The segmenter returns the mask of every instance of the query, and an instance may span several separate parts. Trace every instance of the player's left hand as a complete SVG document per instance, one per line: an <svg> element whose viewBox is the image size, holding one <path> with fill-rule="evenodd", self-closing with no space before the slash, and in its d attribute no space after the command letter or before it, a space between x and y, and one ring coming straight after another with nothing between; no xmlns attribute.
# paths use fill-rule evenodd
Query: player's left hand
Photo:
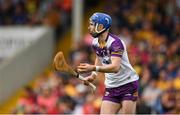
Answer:
<svg viewBox="0 0 180 115"><path fill-rule="evenodd" d="M96 66L92 65L86 63L82 63L78 66L77 70L79 73L83 73L90 72L95 70L95 67Z"/></svg>

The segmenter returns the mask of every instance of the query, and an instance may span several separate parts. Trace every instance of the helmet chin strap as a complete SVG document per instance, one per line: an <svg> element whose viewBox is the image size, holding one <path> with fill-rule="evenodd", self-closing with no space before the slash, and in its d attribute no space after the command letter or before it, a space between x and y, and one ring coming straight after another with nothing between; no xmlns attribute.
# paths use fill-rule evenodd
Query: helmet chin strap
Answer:
<svg viewBox="0 0 180 115"><path fill-rule="evenodd" d="M99 34L100 33L106 29L104 27L102 30L98 31L98 27L99 25L100 24L96 23L95 30L95 32Z"/></svg>
<svg viewBox="0 0 180 115"><path fill-rule="evenodd" d="M101 34L107 30L106 28L101 29L103 30L98 31L98 29L97 29L99 25L98 22L95 26L95 32L97 33L91 34L94 38L95 38L99 36Z"/></svg>

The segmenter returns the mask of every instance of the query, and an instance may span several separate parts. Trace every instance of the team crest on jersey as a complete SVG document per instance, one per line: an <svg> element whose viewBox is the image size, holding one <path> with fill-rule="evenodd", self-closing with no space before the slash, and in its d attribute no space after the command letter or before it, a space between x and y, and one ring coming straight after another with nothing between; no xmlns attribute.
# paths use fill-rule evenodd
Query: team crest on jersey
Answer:
<svg viewBox="0 0 180 115"><path fill-rule="evenodd" d="M111 60L109 56L105 56L103 59L103 63L106 64L110 64L111 62Z"/></svg>

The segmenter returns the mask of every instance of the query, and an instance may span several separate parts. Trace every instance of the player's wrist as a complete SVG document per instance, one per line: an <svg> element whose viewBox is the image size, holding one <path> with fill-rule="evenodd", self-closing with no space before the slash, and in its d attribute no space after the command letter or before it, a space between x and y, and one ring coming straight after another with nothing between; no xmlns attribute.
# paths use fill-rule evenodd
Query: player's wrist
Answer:
<svg viewBox="0 0 180 115"><path fill-rule="evenodd" d="M95 66L95 71L98 72L100 71L100 66Z"/></svg>
<svg viewBox="0 0 180 115"><path fill-rule="evenodd" d="M96 66L94 65L92 65L92 72L95 71L96 71Z"/></svg>

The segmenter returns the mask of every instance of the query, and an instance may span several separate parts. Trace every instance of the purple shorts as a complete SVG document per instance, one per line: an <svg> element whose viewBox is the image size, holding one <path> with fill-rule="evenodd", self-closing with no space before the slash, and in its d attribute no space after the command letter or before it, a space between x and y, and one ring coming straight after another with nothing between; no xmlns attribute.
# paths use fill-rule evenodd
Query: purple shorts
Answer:
<svg viewBox="0 0 180 115"><path fill-rule="evenodd" d="M105 93L103 97L103 100L106 100L118 103L120 103L124 100L129 100L136 101L138 97L138 81L133 81L135 82L131 82L127 84L117 87L113 88L107 88L105 89Z"/></svg>

